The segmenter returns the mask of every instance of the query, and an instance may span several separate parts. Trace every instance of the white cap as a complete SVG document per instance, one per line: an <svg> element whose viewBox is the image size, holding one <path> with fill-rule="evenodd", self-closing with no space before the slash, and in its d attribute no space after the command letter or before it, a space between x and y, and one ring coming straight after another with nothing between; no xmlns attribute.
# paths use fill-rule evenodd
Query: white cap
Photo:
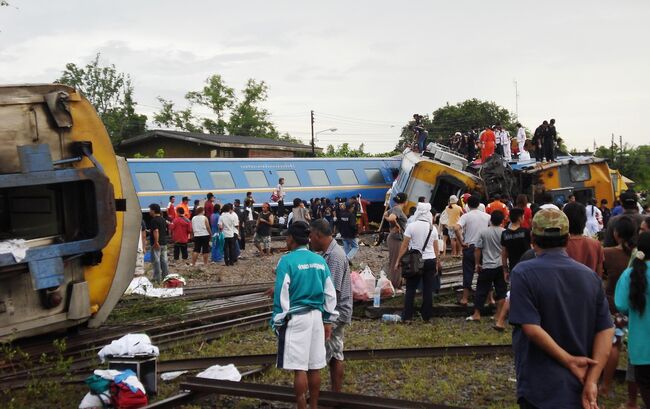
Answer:
<svg viewBox="0 0 650 409"><path fill-rule="evenodd" d="M449 199L449 203L451 204L455 204L458 203L458 197L455 195L451 195Z"/></svg>

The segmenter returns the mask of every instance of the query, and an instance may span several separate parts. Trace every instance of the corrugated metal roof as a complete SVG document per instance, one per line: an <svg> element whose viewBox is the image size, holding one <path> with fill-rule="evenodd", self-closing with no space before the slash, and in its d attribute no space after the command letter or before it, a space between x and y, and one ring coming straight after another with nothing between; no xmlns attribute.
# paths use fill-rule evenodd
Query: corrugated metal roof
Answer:
<svg viewBox="0 0 650 409"><path fill-rule="evenodd" d="M237 145L237 147L245 147L249 148L257 146L284 150L311 151L311 145L300 144L266 138L231 135L218 135L186 132L167 130L151 130L142 135L123 140L119 145L122 147L140 143L156 138L168 138L190 142L201 143L214 146ZM319 151L323 149L319 148L315 149Z"/></svg>

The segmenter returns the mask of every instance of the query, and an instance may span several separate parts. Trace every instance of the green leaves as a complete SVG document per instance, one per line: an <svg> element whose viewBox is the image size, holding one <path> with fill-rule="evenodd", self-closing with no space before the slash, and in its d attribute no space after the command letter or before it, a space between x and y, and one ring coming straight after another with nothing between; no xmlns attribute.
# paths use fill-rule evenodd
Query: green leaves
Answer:
<svg viewBox="0 0 650 409"><path fill-rule="evenodd" d="M117 145L123 139L143 133L146 129L147 116L135 113L136 103L133 98L133 88L129 74L120 73L113 64L106 66L100 65L100 54L98 53L92 61L82 68L73 63L66 64L66 68L55 82L71 86L80 91L84 97L88 99L95 108L107 129L113 145Z"/></svg>

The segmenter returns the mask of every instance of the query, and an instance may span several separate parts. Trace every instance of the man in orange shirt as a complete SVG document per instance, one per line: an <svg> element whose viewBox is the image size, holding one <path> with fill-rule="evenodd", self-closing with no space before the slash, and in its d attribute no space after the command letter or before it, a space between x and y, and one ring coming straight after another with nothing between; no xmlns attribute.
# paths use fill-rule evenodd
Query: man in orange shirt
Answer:
<svg viewBox="0 0 650 409"><path fill-rule="evenodd" d="M493 195L492 202L490 202L486 208L486 213L491 214L496 210L500 211L505 215L503 225L507 225L509 218L509 210L507 206L501 201L501 196L498 194Z"/></svg>
<svg viewBox="0 0 650 409"><path fill-rule="evenodd" d="M185 196L183 197L182 198L182 203L177 207L180 207L184 209L184 213L185 217L189 218L190 214L189 203L190 200L189 197Z"/></svg>

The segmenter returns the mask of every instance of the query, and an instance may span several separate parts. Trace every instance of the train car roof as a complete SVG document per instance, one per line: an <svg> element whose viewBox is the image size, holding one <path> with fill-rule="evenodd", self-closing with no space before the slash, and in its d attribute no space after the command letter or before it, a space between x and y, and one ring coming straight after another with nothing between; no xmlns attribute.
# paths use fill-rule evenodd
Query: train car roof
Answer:
<svg viewBox="0 0 650 409"><path fill-rule="evenodd" d="M362 161L401 160L401 156L397 156L393 157L356 157L352 158L340 157L333 157L315 158L311 157L299 158L294 157L276 158L128 158L126 162L131 162L135 163L140 162L217 162L248 161L252 162L287 161L336 161L347 160Z"/></svg>

